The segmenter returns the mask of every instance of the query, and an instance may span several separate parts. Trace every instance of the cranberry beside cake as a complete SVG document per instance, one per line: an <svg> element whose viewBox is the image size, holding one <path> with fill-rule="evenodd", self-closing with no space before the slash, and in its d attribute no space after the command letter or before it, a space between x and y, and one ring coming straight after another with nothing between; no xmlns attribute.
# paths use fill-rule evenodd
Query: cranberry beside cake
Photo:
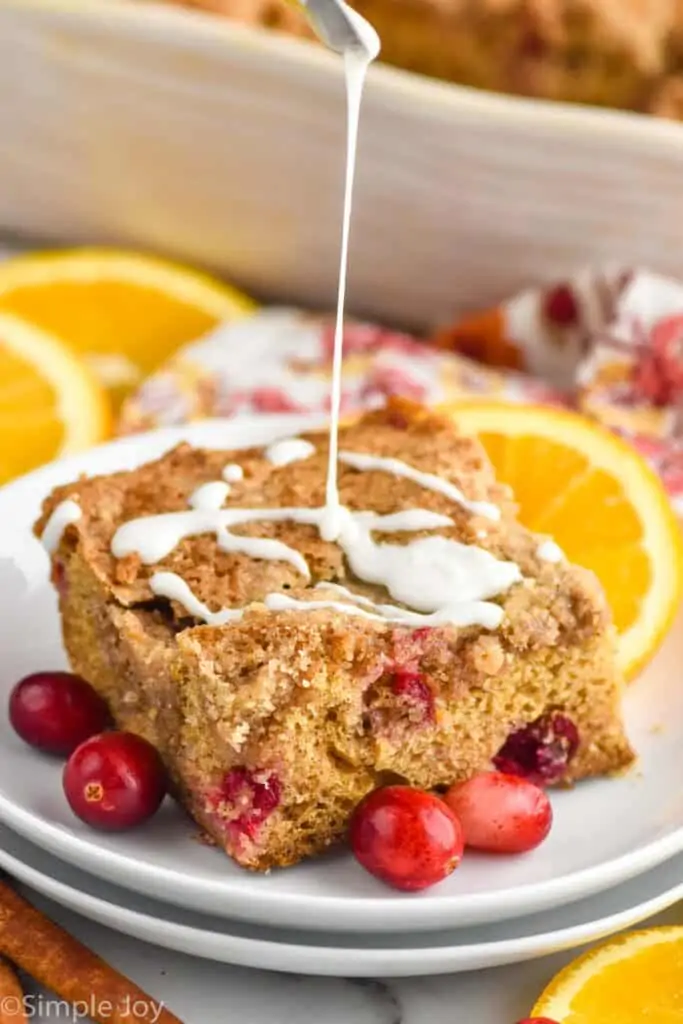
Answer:
<svg viewBox="0 0 683 1024"><path fill-rule="evenodd" d="M459 434L452 421L402 401L340 431L338 527L326 520L327 433L263 449L203 452L184 445L136 471L77 481L56 490L46 502L36 532L47 530L70 663L106 698L118 726L144 735L162 753L178 797L202 828L240 864L258 871L296 863L342 838L355 805L373 788L397 779L425 788L448 786L494 764L553 785L621 770L634 760L620 717L620 689L610 615L594 576L564 561L559 550L517 523L512 496L498 484L480 444Z"/></svg>

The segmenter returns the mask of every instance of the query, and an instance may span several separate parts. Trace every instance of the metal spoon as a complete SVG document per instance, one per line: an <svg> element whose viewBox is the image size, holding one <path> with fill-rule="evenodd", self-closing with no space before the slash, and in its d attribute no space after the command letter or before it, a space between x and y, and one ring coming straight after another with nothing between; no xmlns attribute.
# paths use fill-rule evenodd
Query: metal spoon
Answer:
<svg viewBox="0 0 683 1024"><path fill-rule="evenodd" d="M314 29L323 42L338 53L353 51L365 53L371 61L376 58L380 50L380 41L377 32L365 19L342 0L298 0Z"/></svg>

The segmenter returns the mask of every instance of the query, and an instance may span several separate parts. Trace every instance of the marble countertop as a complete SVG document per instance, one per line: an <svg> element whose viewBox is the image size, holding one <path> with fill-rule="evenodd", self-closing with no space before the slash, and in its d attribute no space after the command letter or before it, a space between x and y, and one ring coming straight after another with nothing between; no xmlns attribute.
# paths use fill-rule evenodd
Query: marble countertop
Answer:
<svg viewBox="0 0 683 1024"><path fill-rule="evenodd" d="M576 954L562 954L529 963L463 975L381 981L314 978L255 971L205 961L159 949L118 934L64 910L45 899L23 889L30 900L175 1013L186 1024L380 1024L513 1024L527 1013L536 996L555 972ZM29 983L32 1020L39 1024L72 1023L84 1020ZM680 909L673 908L651 923L680 923Z"/></svg>

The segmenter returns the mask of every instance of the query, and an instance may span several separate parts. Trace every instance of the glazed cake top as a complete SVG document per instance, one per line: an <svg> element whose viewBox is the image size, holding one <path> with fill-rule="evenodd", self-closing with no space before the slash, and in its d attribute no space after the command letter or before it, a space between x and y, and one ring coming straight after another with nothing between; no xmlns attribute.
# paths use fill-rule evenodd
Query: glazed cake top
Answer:
<svg viewBox="0 0 683 1024"><path fill-rule="evenodd" d="M364 582L352 571L339 544L322 539L317 526L289 521L244 523L230 527L232 534L278 541L299 553L308 565L309 579L291 562L220 549L215 532L184 537L167 555L147 565L136 552L115 558L110 548L119 528L133 520L161 513L186 511L200 486L220 482L224 509L319 509L324 503L329 438L324 432L307 436L308 445L287 445L278 452L261 448L230 451L204 451L183 444L156 461L129 472L80 480L57 489L47 500L35 531L41 535L53 512L67 499L76 503L81 517L65 528L60 544L74 545L117 602L129 608L160 601L149 582L160 572L178 575L196 599L213 612L257 605L274 593L301 600L347 602L342 594L320 589L322 583L341 585L372 600L408 607L376 584ZM491 599L505 610L500 632L516 647L564 644L604 628L609 620L604 598L593 576L582 569L543 557L542 539L518 524L510 491L496 482L491 465L478 441L459 434L451 418L430 413L404 401L393 401L385 410L367 415L340 432L340 450L397 460L458 487L470 502L490 503L500 511L496 520L414 480L380 469L358 469L341 461L339 468L340 502L350 510L388 515L416 508L450 518L451 524L435 529L374 535L393 544L410 544L420 537L438 535L480 548L503 561L517 563L522 580ZM173 600L168 604L178 626L202 620L188 613L188 604ZM305 455L283 465L276 465L278 456ZM314 614L339 615L333 608Z"/></svg>

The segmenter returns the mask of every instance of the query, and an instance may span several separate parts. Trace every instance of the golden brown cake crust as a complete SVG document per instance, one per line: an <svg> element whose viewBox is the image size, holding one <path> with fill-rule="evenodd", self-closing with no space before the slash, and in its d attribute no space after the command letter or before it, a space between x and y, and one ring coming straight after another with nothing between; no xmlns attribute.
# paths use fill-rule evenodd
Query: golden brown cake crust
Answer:
<svg viewBox="0 0 683 1024"><path fill-rule="evenodd" d="M260 870L296 862L341 839L352 807L372 788L396 777L427 788L443 786L487 767L515 730L560 713L580 736L578 749L553 781L568 782L625 768L634 758L621 724L612 624L602 593L592 574L564 562L550 563L537 557L539 538L518 524L510 494L497 483L480 444L457 433L451 418L429 413L403 400L342 430L341 449L394 457L458 485L468 498L495 501L503 512L500 522L472 515L446 497L383 471L360 472L340 466L341 499L353 509L389 513L419 506L451 516L454 524L439 532L517 562L524 578L499 599L505 614L499 630L448 625L415 629L364 619L333 609L271 612L261 603L269 592L282 591L303 601L344 598L314 586L323 582L342 583L356 592L386 601L386 591L355 579L336 544L323 542L314 528L290 523L249 526L250 532L280 539L303 553L313 572L309 583L288 563L257 560L218 550L214 538L205 535L185 540L162 562L148 568L135 556L114 560L109 548L116 528L133 517L186 508L196 486L219 478L227 462L243 466L244 481L232 484L228 504L238 507L316 507L324 504L327 434L311 435L316 454L284 467L273 466L260 450L203 452L185 446L138 470L62 486L47 500L37 533L58 503L69 497L79 504L83 517L67 528L53 559L67 650L73 665L106 697L119 724L146 736L162 752L179 795L194 817L241 865ZM150 572L161 568L178 573L211 609L250 605L242 619L217 628L196 623L183 607L155 597L149 586Z"/></svg>

